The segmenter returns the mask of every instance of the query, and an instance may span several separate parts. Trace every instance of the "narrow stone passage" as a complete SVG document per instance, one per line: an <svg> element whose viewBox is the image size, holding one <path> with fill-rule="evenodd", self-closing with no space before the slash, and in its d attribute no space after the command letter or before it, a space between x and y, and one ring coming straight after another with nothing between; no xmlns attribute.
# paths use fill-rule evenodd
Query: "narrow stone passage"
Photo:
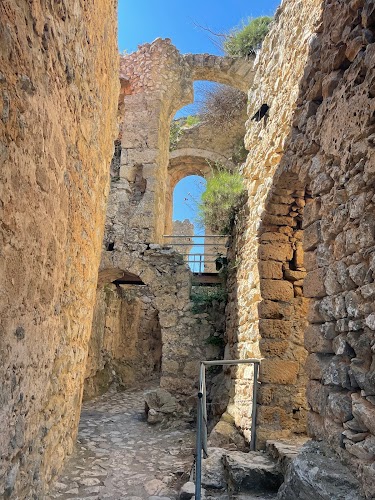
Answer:
<svg viewBox="0 0 375 500"><path fill-rule="evenodd" d="M92 499L165 500L177 498L178 486L187 479L191 465L194 448L194 430L185 428L163 429L159 427L151 427L147 424L144 413L144 389L140 390L129 390L119 393L108 393L83 405L76 448L54 488L49 498L62 500L73 499Z"/></svg>

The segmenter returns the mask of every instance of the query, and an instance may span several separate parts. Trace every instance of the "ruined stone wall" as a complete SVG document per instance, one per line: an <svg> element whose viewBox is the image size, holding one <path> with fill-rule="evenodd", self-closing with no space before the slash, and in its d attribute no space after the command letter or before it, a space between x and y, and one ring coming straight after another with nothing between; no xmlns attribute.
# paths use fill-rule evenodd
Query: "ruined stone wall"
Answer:
<svg viewBox="0 0 375 500"><path fill-rule="evenodd" d="M249 119L245 141L249 154L243 173L248 194L248 199L237 219L236 235L229 266L230 272L228 283L230 293L229 300L227 333L231 357L266 357L262 365L257 432L259 447L268 438L287 436L294 432L300 433L305 430L306 416L305 383L303 369L306 354L303 345L303 319L306 307L301 294L301 281L303 274L300 251L301 232L297 221L299 205L303 205L302 194L296 200L290 195L295 192L291 186L289 193L279 192L276 205L270 209L268 219L260 229L260 223L275 172L282 158L284 143L290 132L293 113L309 51L309 42L319 19L321 2L317 0L306 2L284 1L277 13L274 24L255 63L254 83L249 92L249 115L251 119L264 103L270 106L268 114L259 122ZM254 373L251 367L241 368L234 370L235 383L230 410L236 416L236 422L249 438L252 378Z"/></svg>
<svg viewBox="0 0 375 500"><path fill-rule="evenodd" d="M207 313L195 312L191 298L191 282L192 274L182 256L174 251L170 246L161 246L157 244L139 245L132 249L126 245L113 251L104 251L102 255L101 269L99 275L99 286L123 277L123 270L130 270L135 275L140 277L144 284L148 286L152 307L157 309L161 329L162 351L161 374L160 384L162 388L180 395L190 396L195 393L195 387L199 371L199 361L203 359L216 359L219 353L218 348L206 342L208 338L215 334L216 326L208 318Z"/></svg>
<svg viewBox="0 0 375 500"><path fill-rule="evenodd" d="M152 306L152 296L147 287L134 285L107 285L98 291L97 295L86 368L85 383L83 398L87 399L107 391L111 385L121 388L135 387L149 380L159 379L160 375L162 349L161 332L158 316L158 311Z"/></svg>
<svg viewBox="0 0 375 500"><path fill-rule="evenodd" d="M252 60L196 54L181 55L168 39L157 39L150 44L143 44L135 53L120 57L120 77L127 87L124 97L124 122L120 174L116 187L122 194L121 206L117 207L117 218L120 222L125 213L127 229L124 241L135 242L162 243L162 234L171 232L171 223L168 219L167 232L165 220L170 218L170 193L173 187L169 182L168 174L169 154L169 134L171 119L180 108L193 101L193 82L198 79L211 80L232 85L243 90L247 87L252 79Z"/></svg>
<svg viewBox="0 0 375 500"><path fill-rule="evenodd" d="M0 7L0 152L1 165L0 212L1 227L0 290L0 384L0 496L19 498L43 497L46 486L58 472L67 453L72 452L79 416L83 379L103 230L109 165L113 150L114 130L118 90L118 62L116 46L116 1L109 0L52 2L48 1L2 0Z"/></svg>
<svg viewBox="0 0 375 500"><path fill-rule="evenodd" d="M295 51L296 43L284 53L293 68L300 66L294 85L288 87L288 81L281 78L277 68L261 81L262 93L250 103L250 117L265 100L271 107L268 118L259 123L249 122L246 144L251 153L245 172L249 194L246 229L236 240L242 262L235 277L239 285L238 307L241 331L255 331L257 336L245 337L245 346L254 340L252 352L267 356L262 367L259 412L260 446L267 437L287 435L298 412L288 414L287 402L299 403L294 392L285 397L295 384L298 397L302 394L304 379L300 369L304 359L302 340L309 354L305 366L309 412L307 429L311 436L326 441L356 472L369 499L374 496L374 376L374 304L373 300L375 231L374 222L374 102L375 6L373 1L355 0L347 3L334 0L323 3L320 17L320 2L283 2L279 23L284 17L299 29L306 28L314 17L321 20L302 57ZM277 96L273 88L285 91L284 104ZM272 40L272 33L262 51L265 57ZM307 17L303 24L304 7Z"/></svg>

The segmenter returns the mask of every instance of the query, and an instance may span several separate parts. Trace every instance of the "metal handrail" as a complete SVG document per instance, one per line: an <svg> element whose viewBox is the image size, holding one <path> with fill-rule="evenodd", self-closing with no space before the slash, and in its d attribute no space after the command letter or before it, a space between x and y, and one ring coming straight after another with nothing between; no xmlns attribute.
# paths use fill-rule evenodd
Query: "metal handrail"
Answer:
<svg viewBox="0 0 375 500"><path fill-rule="evenodd" d="M213 235L205 234L203 235L163 235L163 238L206 238L223 238L227 239L229 237L226 235Z"/></svg>
<svg viewBox="0 0 375 500"><path fill-rule="evenodd" d="M192 271L197 274L201 274L205 272L216 272L215 263L217 258L226 256L226 248L224 249L228 236L224 235L163 235L163 238L167 240L167 244L173 248L184 257L184 259L190 267ZM194 240L196 238L200 239L204 241L198 242ZM216 248L217 252L215 254L214 252Z"/></svg>
<svg viewBox="0 0 375 500"><path fill-rule="evenodd" d="M204 459L208 457L207 438L207 430L208 424L207 420L206 385L206 366L250 364L254 364L253 390L252 399L252 420L251 431L250 450L254 452L256 443L256 425L257 403L258 376L261 359L255 359L235 360L225 360L201 361L200 367L199 384L197 407L197 424L196 447L195 487L195 500L201 500L201 488L202 450Z"/></svg>

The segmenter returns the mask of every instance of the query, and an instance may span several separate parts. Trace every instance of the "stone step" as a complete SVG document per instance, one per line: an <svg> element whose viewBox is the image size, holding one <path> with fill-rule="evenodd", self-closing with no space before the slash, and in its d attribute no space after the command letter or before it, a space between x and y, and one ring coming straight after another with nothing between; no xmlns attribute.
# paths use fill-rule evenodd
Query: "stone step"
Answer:
<svg viewBox="0 0 375 500"><path fill-rule="evenodd" d="M235 451L224 454L222 459L224 467L224 472L227 482L229 494L246 493L254 493L277 492L282 483L284 478L276 462L262 452L250 452L246 453Z"/></svg>
<svg viewBox="0 0 375 500"><path fill-rule="evenodd" d="M311 439L306 436L301 436L299 437L294 437L290 439L276 440L268 440L266 443L266 451L269 456L276 461L280 469L285 477L288 467L293 459L297 457L303 445Z"/></svg>
<svg viewBox="0 0 375 500"><path fill-rule="evenodd" d="M206 498L209 499L213 498L222 500L236 498L243 500L262 499L276 498L275 494L283 480L283 476L280 472L276 462L271 459L265 452L249 452L231 451L220 448L209 448L208 458L202 460L202 487L207 490Z"/></svg>

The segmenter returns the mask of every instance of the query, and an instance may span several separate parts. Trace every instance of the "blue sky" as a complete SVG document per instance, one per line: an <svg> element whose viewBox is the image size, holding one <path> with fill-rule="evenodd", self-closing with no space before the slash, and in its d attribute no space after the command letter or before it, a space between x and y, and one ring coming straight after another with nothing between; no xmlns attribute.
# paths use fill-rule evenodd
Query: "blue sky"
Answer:
<svg viewBox="0 0 375 500"><path fill-rule="evenodd" d="M197 25L206 27L215 32L222 33L229 32L232 28L240 25L250 17L257 17L263 15L273 15L281 0L187 0L183 1L175 0L119 0L119 52L127 51L129 53L137 50L138 45L151 42L157 37L170 38L176 47L183 53L201 53L222 54L219 46L210 40L211 35L207 31L200 29ZM202 181L189 177L182 180L176 187L174 195L175 202L173 218L181 220L187 218L194 222L196 215L191 198L198 199L202 190ZM194 112L194 105L190 105L179 112L176 116L183 116ZM200 100L199 81L195 86L195 99Z"/></svg>
<svg viewBox="0 0 375 500"><path fill-rule="evenodd" d="M220 49L210 41L208 33L196 27L194 23L207 27L216 32L227 32L233 27L238 25L249 17L257 17L261 15L273 15L281 0L187 0L183 1L175 0L119 0L119 51L134 52L140 44L153 41L156 37L171 38L173 42L182 53L193 53L206 52L220 55Z"/></svg>

